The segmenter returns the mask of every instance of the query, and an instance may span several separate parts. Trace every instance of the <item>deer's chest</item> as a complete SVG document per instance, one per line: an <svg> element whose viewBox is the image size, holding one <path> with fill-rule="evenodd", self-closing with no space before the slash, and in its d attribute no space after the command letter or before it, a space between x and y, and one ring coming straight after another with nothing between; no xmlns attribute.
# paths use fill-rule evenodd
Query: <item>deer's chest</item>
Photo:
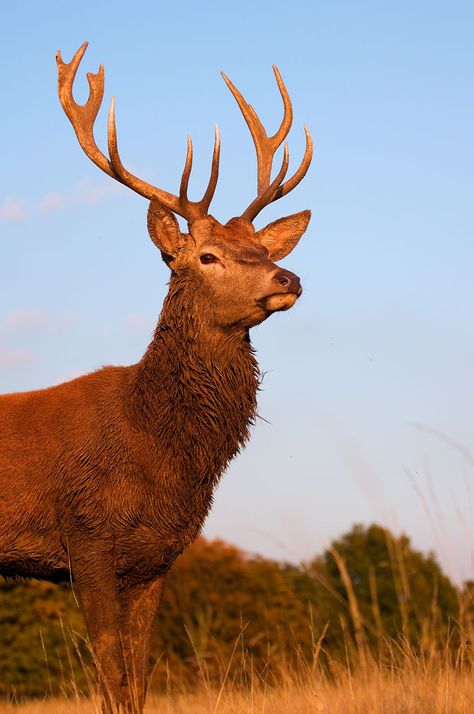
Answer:
<svg viewBox="0 0 474 714"><path fill-rule="evenodd" d="M170 500L162 498L153 503L150 499L148 506L143 505L140 513L136 513L130 521L116 532L116 548L117 572L120 577L132 582L155 577L167 572L175 560L198 536L212 503L212 490L200 488L198 493L190 494L186 499L182 493L179 498L175 494Z"/></svg>
<svg viewBox="0 0 474 714"><path fill-rule="evenodd" d="M133 483L135 487L126 489L131 500L129 505L122 501L116 522L117 528L116 549L119 575L128 578L157 575L167 570L175 560L198 536L212 504L213 491L228 463L247 439L249 425L253 420L255 409L255 379L251 362L244 368L232 364L219 380L192 383L175 394L175 398L149 411L161 418L149 421L148 430L136 433L130 443L131 458L133 465L128 483Z"/></svg>

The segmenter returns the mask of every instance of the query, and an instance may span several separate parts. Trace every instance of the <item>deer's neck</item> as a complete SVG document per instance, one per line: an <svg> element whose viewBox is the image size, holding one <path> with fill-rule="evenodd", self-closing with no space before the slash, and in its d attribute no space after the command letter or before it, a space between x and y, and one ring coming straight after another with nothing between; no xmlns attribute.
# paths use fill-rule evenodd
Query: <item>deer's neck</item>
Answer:
<svg viewBox="0 0 474 714"><path fill-rule="evenodd" d="M256 395L260 381L258 367L246 330L223 330L209 327L201 317L202 313L198 306L190 304L185 292L178 286L170 289L152 341L142 359L135 368L127 399L129 415L139 430L147 432L153 439L170 468L178 475L189 475L193 482L215 484L231 459L246 441L256 414Z"/></svg>

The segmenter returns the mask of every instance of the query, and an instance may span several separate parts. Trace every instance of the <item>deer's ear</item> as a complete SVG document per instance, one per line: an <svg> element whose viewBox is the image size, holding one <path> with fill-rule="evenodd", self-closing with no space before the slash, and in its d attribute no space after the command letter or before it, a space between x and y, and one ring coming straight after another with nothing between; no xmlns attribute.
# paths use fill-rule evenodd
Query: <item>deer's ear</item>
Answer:
<svg viewBox="0 0 474 714"><path fill-rule="evenodd" d="M147 226L150 237L154 244L158 247L162 254L163 260L169 265L177 253L182 237L177 220L173 213L155 201L151 201L148 211L147 218Z"/></svg>
<svg viewBox="0 0 474 714"><path fill-rule="evenodd" d="M278 261L287 256L294 248L307 228L311 215L309 209L301 212L276 220L257 232L255 236L269 250L271 261Z"/></svg>

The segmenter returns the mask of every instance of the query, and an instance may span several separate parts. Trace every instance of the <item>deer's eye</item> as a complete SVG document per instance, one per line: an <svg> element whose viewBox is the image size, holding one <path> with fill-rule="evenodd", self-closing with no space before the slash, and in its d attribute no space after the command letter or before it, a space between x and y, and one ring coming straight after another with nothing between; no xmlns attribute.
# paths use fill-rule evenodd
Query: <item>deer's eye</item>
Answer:
<svg viewBox="0 0 474 714"><path fill-rule="evenodd" d="M215 263L219 262L219 260L215 255L208 253L207 253L200 256L200 262L205 265L208 264Z"/></svg>

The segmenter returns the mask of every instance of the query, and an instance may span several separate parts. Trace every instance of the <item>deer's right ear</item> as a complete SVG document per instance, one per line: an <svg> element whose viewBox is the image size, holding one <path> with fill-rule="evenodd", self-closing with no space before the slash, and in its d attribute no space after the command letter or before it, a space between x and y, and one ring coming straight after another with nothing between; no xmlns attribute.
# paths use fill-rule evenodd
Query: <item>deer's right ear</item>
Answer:
<svg viewBox="0 0 474 714"><path fill-rule="evenodd" d="M287 256L294 248L306 230L312 213L308 210L301 212L276 220L257 232L255 236L269 251L271 260L276 262Z"/></svg>
<svg viewBox="0 0 474 714"><path fill-rule="evenodd" d="M182 241L182 235L176 218L173 213L156 201L151 201L148 211L147 218L147 226L150 237L154 244L158 247L162 254L163 259L169 266L177 254L179 246Z"/></svg>

